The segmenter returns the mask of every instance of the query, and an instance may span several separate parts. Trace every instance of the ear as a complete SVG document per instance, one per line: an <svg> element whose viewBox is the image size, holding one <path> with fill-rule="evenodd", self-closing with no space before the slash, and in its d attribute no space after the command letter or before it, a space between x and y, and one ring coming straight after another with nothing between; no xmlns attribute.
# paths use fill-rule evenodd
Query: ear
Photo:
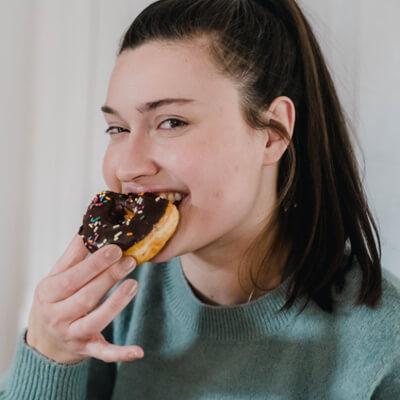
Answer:
<svg viewBox="0 0 400 400"><path fill-rule="evenodd" d="M295 122L295 106L291 99L285 96L279 96L271 104L267 112L267 116L268 120L272 119L283 125L291 138L293 134ZM286 139L280 137L273 128L267 128L266 141L264 155L264 165L270 165L278 162L286 150L289 144Z"/></svg>

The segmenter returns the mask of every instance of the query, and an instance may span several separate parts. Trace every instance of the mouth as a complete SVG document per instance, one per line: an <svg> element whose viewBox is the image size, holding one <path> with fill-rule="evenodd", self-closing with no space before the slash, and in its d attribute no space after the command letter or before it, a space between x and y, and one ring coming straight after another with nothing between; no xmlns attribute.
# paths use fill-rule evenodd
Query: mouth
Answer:
<svg viewBox="0 0 400 400"><path fill-rule="evenodd" d="M155 196L156 196L155 201L159 201L159 199L163 199L167 200L172 203L177 207L179 208L183 203L185 199L189 197L189 193L179 192L137 192L139 193L134 192L130 192L126 194L138 195L142 195L146 193L150 193Z"/></svg>
<svg viewBox="0 0 400 400"><path fill-rule="evenodd" d="M155 193L153 194L158 195L156 199L156 201L160 198L168 200L179 208L179 207L188 196L188 194L187 193L175 192L164 192L160 193Z"/></svg>

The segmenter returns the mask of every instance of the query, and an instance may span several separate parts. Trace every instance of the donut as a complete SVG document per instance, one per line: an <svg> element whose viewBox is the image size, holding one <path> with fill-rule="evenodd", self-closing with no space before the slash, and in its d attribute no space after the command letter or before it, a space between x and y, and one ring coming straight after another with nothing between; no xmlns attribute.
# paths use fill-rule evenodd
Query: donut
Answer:
<svg viewBox="0 0 400 400"><path fill-rule="evenodd" d="M150 260L158 254L175 232L179 222L179 210L172 202L153 193L147 192L122 194L111 191L102 191L95 195L83 217L83 221L77 233L82 237L85 247L92 253L109 244L115 244L119 246L125 256L133 256L138 265Z"/></svg>

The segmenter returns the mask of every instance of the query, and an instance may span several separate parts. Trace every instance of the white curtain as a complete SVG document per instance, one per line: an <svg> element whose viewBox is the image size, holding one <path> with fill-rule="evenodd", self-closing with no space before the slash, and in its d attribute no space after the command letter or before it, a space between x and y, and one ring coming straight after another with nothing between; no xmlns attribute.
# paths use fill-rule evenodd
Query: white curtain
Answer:
<svg viewBox="0 0 400 400"><path fill-rule="evenodd" d="M115 59L119 40L135 16L152 1L122 0L115 2L103 0L77 1L29 0L0 3L1 84L0 105L1 136L0 159L1 188L0 227L1 274L0 287L0 375L7 369L13 355L17 334L26 324L35 286L48 272L78 229L89 201L97 191L105 189L101 170L102 158L108 139L104 132L105 124L99 110L105 99L108 81ZM400 56L398 47L400 4L397 0L384 0L378 3L372 0L303 0L301 4L315 29L330 64L341 98L363 147L366 167L365 185L382 233L384 266L400 276L400 249L397 241L400 199L398 184L400 170L398 152L400 141L397 127L400 99Z"/></svg>

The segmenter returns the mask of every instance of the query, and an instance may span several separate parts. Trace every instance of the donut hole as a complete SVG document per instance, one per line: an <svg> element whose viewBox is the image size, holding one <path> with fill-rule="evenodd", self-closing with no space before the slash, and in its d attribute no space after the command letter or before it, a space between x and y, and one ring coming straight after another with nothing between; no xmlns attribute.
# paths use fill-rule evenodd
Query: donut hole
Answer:
<svg viewBox="0 0 400 400"><path fill-rule="evenodd" d="M110 220L118 222L119 224L123 222L127 219L129 219L133 217L133 213L132 211L127 209L120 204L119 204L115 206L117 207L112 208L110 214ZM132 214L131 216L129 215Z"/></svg>

